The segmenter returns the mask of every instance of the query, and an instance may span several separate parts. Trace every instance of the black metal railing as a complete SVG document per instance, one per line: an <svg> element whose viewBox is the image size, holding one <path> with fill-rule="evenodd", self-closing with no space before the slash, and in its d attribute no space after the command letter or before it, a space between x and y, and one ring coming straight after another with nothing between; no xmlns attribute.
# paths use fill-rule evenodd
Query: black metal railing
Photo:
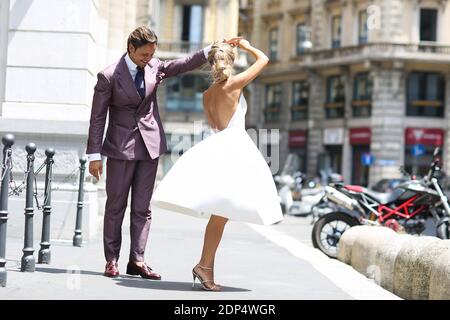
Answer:
<svg viewBox="0 0 450 320"><path fill-rule="evenodd" d="M3 157L0 176L0 286L5 287L7 282L6 259L5 255L7 238L6 239L8 214L8 205L9 197L20 195L25 189L25 209L24 242L23 254L20 269L23 272L35 272L35 263L33 243L33 227L34 209L42 210L43 218L40 248L38 255L38 263L43 264L49 264L51 260L50 226L52 210L51 199L52 192L57 188L52 188L53 174L54 156L56 152L52 147L45 150L46 159L37 170L34 169L35 153L37 149L36 145L32 143L27 144L25 148L27 155L27 164L22 183L19 186L14 179L13 174L13 156L12 147L14 144L14 136L11 134L7 134L2 137L3 151ZM82 216L84 192L84 184L86 164L87 160L81 157L79 167L62 181L73 178L79 172L79 179L78 198L76 214L76 222L73 239L73 246L81 246L82 242ZM40 202L37 188L36 177L45 167L45 185L43 194L42 196L44 201Z"/></svg>

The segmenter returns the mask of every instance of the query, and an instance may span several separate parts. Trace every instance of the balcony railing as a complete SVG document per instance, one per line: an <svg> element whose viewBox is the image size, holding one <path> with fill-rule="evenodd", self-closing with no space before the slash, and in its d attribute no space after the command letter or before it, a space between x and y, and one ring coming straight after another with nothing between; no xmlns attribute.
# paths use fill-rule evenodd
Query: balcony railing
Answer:
<svg viewBox="0 0 450 320"><path fill-rule="evenodd" d="M185 41L181 41L183 42L158 42L158 49L159 51L175 53L185 53L185 54L194 52L199 50L209 45L209 43L196 43Z"/></svg>
<svg viewBox="0 0 450 320"><path fill-rule="evenodd" d="M386 43L367 43L359 45L343 47L339 48L322 50L315 50L309 51L298 57L294 57L293 60L299 60L306 64L341 64L347 62L353 62L354 60L369 59L390 59L394 58L401 59L424 59L441 60L450 62L450 45L428 44L429 43L412 44Z"/></svg>

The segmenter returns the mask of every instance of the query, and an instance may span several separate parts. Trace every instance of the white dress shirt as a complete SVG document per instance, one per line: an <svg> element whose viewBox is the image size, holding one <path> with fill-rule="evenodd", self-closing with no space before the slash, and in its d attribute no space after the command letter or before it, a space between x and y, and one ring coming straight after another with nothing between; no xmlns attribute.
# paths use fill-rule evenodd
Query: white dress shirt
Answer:
<svg viewBox="0 0 450 320"><path fill-rule="evenodd" d="M138 66L132 61L128 53L127 53L124 58L131 76L134 82L135 76L136 78L137 71L136 67ZM102 157L100 153L96 153L92 154L88 154L88 159L89 161L93 161L102 160ZM207 60L209 52L211 49L211 45L209 46L204 48L203 51L206 58Z"/></svg>
<svg viewBox="0 0 450 320"><path fill-rule="evenodd" d="M138 65L133 62L130 57L128 53L127 53L124 58L127 65L129 71L132 77L132 78L134 82L137 73L137 69Z"/></svg>

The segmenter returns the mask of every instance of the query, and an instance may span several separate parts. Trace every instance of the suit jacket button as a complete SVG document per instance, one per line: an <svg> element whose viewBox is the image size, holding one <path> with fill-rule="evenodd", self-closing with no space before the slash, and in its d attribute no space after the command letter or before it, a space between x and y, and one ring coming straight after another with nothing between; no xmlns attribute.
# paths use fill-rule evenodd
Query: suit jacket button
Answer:
<svg viewBox="0 0 450 320"><path fill-rule="evenodd" d="M154 123L154 121L151 121L152 126Z"/></svg>

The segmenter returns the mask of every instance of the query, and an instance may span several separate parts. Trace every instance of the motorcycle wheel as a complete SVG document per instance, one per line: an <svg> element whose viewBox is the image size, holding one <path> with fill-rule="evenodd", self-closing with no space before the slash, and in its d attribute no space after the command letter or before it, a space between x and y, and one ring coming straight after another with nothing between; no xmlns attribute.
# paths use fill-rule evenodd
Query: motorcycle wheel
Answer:
<svg viewBox="0 0 450 320"><path fill-rule="evenodd" d="M438 238L443 239L449 239L450 237L450 232L449 228L450 228L449 222L444 222L446 223L443 223L439 226L437 227L436 232Z"/></svg>
<svg viewBox="0 0 450 320"><path fill-rule="evenodd" d="M360 224L358 220L346 214L339 212L332 212L325 215L318 219L315 223L312 230L312 242L314 247L320 250L330 258L336 258L337 256L338 244L341 236L347 229Z"/></svg>

